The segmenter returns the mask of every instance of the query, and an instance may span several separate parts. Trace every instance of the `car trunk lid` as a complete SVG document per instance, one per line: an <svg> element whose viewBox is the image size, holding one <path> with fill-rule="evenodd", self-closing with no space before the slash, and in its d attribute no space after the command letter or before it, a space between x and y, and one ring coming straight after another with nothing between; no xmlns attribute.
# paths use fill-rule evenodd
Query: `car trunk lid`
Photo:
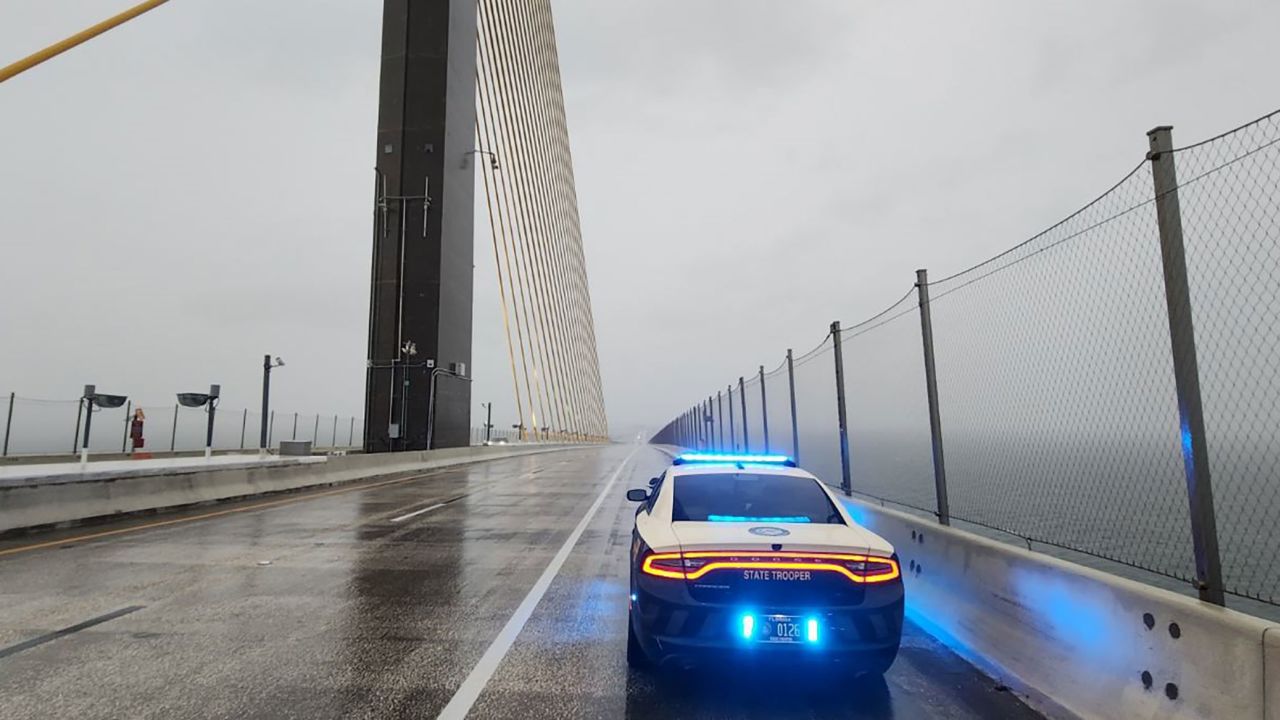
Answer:
<svg viewBox="0 0 1280 720"><path fill-rule="evenodd" d="M700 574L692 569L685 581L690 594L701 602L729 603L780 610L789 608L860 604L864 596L864 586L837 572L809 570L792 565L801 558L779 557L778 553L819 553L866 554L870 543L867 531L857 527L835 524L748 522L696 522L682 521L671 524L683 553L716 552L732 553L723 567ZM713 562L695 557L689 559L694 563Z"/></svg>

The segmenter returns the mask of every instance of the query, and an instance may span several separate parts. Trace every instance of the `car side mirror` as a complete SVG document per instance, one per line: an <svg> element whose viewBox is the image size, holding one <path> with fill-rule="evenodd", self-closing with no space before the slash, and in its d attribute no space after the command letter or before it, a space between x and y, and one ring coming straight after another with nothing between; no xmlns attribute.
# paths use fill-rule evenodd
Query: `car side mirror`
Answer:
<svg viewBox="0 0 1280 720"><path fill-rule="evenodd" d="M633 502L642 502L648 499L648 492L643 489L637 488L635 489L629 489L626 494L627 500Z"/></svg>

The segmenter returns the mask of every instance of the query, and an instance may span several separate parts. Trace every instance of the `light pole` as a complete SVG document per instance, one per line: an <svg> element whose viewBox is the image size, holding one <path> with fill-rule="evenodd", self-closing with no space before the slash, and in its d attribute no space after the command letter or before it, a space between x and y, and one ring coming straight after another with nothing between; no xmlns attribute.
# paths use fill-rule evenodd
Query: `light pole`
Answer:
<svg viewBox="0 0 1280 720"><path fill-rule="evenodd" d="M494 152L481 149L474 149L464 153L461 167L465 170L468 166L468 160L471 155L485 155L489 157L491 169L496 172L500 169L497 156Z"/></svg>
<svg viewBox="0 0 1280 720"><path fill-rule="evenodd" d="M481 406L486 408L485 438L484 442L486 446L491 442L491 431L493 426L491 421L492 413L492 402L487 403L481 403Z"/></svg>
<svg viewBox="0 0 1280 720"><path fill-rule="evenodd" d="M283 367L285 363L281 358L277 357L273 361L271 355L264 355L263 369L262 406L259 455L266 455L268 450L268 428L270 381L271 370L275 367Z"/></svg>
<svg viewBox="0 0 1280 720"><path fill-rule="evenodd" d="M126 396L111 395L96 393L96 385L88 384L84 386L82 401L85 415L83 442L81 446L80 461L82 468L87 466L90 443L90 436L92 415L95 407L108 408L117 408L125 405Z"/></svg>
<svg viewBox="0 0 1280 720"><path fill-rule="evenodd" d="M417 355L416 343L411 340L405 340L400 348L401 355L399 359L402 379L400 405L400 417L396 427L396 431L391 438L391 449L394 449L394 441L399 438L401 445L401 450L407 449L407 433L408 399L410 387L410 376L409 369L416 366L411 360ZM430 449L429 438L426 449Z"/></svg>
<svg viewBox="0 0 1280 720"><path fill-rule="evenodd" d="M176 396L180 404L186 407L205 407L208 416L206 437L205 458L209 459L211 455L216 407L220 394L220 385L211 383L209 393L180 393Z"/></svg>

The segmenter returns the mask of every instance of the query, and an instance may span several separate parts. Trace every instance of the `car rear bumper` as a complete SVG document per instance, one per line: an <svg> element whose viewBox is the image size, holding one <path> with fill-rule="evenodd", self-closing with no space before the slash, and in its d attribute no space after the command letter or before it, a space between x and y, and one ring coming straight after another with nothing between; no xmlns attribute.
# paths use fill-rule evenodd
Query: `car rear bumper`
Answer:
<svg viewBox="0 0 1280 720"><path fill-rule="evenodd" d="M701 663L709 659L749 662L835 662L873 666L896 654L902 633L903 611L903 593L900 581L869 590L857 606L823 605L819 598L808 604L772 605L700 602L691 597L679 582L641 583L636 592L631 614L636 635L647 655L656 662ZM767 643L745 638L742 632L742 618L746 613L762 619L772 615L786 615L817 621L818 637L813 643L805 639L792 643Z"/></svg>

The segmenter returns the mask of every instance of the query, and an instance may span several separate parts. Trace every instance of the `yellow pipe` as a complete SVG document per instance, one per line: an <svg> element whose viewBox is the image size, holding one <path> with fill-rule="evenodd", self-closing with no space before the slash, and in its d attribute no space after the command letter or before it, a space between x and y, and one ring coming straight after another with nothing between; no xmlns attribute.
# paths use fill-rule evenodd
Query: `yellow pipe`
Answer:
<svg viewBox="0 0 1280 720"><path fill-rule="evenodd" d="M148 0L53 45L0 69L0 83L5 81L95 37L167 2L169 0Z"/></svg>

